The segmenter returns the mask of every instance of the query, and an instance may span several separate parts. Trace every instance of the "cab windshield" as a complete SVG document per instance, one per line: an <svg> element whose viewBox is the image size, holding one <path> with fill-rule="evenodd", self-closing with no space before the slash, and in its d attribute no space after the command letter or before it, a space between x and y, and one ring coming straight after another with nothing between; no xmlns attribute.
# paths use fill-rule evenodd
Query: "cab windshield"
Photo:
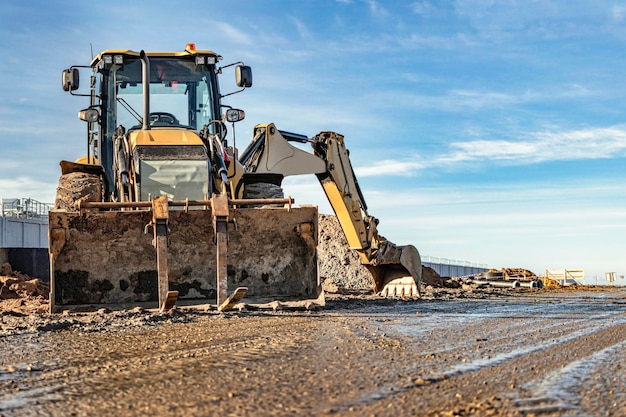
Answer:
<svg viewBox="0 0 626 417"><path fill-rule="evenodd" d="M219 117L219 107L215 100L218 95L215 90L217 81L212 65L198 65L192 57L150 57L150 126L155 127L179 127L188 128L198 131L205 125ZM122 66L112 66L108 76L108 99L114 103L107 108L115 110L109 116L107 126L109 131L121 125L128 129L141 127L143 115L143 104L142 65L140 59L126 60Z"/></svg>

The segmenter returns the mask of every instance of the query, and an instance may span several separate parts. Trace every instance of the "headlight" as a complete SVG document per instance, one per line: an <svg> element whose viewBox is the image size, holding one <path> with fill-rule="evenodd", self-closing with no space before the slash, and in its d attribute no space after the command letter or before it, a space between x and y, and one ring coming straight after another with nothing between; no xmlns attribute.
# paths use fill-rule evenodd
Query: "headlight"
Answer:
<svg viewBox="0 0 626 417"><path fill-rule="evenodd" d="M79 119L87 122L92 123L97 122L99 118L99 114L97 109L93 108L90 108L79 111L78 116Z"/></svg>
<svg viewBox="0 0 626 417"><path fill-rule="evenodd" d="M226 112L225 117L226 121L231 122L237 122L244 119L245 118L245 114L243 110L235 109L228 109Z"/></svg>

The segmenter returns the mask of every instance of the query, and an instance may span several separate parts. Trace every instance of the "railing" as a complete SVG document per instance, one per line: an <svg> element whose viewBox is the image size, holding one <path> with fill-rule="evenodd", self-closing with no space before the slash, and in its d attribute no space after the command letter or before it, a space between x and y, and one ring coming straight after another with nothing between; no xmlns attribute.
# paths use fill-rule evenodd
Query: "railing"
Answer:
<svg viewBox="0 0 626 417"><path fill-rule="evenodd" d="M546 269L545 274L546 277L555 281L563 285L568 285L577 284L584 285L585 281L585 274L583 269Z"/></svg>
<svg viewBox="0 0 626 417"><path fill-rule="evenodd" d="M421 256L422 263L428 263L444 265L449 265L469 267L476 268L485 269L489 269L488 264L466 261L438 257L426 256Z"/></svg>
<svg viewBox="0 0 626 417"><path fill-rule="evenodd" d="M445 258L426 256L421 256L422 264L435 270L440 276L454 276L458 277L469 276L483 272L487 272L489 269L488 265L479 263L459 260Z"/></svg>
<svg viewBox="0 0 626 417"><path fill-rule="evenodd" d="M48 212L52 209L52 204L44 203L38 201L30 198L12 198L4 199L4 198L0 200L0 217L32 218L44 218L48 216Z"/></svg>

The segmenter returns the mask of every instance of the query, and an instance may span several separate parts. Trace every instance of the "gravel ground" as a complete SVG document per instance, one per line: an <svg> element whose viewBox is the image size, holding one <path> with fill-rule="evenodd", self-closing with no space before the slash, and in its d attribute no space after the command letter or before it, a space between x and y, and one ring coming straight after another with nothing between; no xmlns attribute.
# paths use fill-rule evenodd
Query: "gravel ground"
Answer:
<svg viewBox="0 0 626 417"><path fill-rule="evenodd" d="M442 289L415 301L394 301L366 295L330 295L325 308L312 311L241 311L228 313L182 308L166 313L140 309L57 315L37 313L25 315L4 311L0 317L0 416L83 416L106 415L131 416L206 416L311 415L374 416L423 415L444 416L492 415L499 416L626 415L624 364L626 357L626 292L617 288L587 288L583 291L480 290L462 294Z"/></svg>
<svg viewBox="0 0 626 417"><path fill-rule="evenodd" d="M371 294L371 277L347 245L334 216L320 216L319 272L327 294L325 307L286 309L274 304L263 310L249 308L219 314L214 306L178 307L167 314L139 307L127 309L96 308L89 312L47 313L46 284L3 268L0 273L0 416L214 416L621 416L626 415L625 375L626 351L626 292L623 288L595 287L548 289L478 287L460 279L440 277L432 270L424 269L422 299L407 301L382 299Z"/></svg>

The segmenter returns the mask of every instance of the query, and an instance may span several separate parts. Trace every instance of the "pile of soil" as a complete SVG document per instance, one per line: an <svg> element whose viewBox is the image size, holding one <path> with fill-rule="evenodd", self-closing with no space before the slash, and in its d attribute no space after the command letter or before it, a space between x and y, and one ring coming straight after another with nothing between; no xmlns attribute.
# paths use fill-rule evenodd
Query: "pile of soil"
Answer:
<svg viewBox="0 0 626 417"><path fill-rule="evenodd" d="M333 293L366 291L373 290L373 281L369 272L361 263L357 252L350 249L336 216L320 214L318 218L318 255L319 273L325 291Z"/></svg>
<svg viewBox="0 0 626 417"><path fill-rule="evenodd" d="M319 229L318 244L318 250L319 272L325 291L329 293L340 293L373 292L373 280L369 272L361 263L357 252L350 249L342 229L336 216L320 214L318 220ZM442 277L433 269L422 265L422 283L423 289L428 290L434 288L462 288L463 284L458 278Z"/></svg>
<svg viewBox="0 0 626 417"><path fill-rule="evenodd" d="M48 308L48 303L49 285L38 278L34 278L20 272L13 270L11 264L7 262L0 267L0 314L27 315L34 312L45 312Z"/></svg>

